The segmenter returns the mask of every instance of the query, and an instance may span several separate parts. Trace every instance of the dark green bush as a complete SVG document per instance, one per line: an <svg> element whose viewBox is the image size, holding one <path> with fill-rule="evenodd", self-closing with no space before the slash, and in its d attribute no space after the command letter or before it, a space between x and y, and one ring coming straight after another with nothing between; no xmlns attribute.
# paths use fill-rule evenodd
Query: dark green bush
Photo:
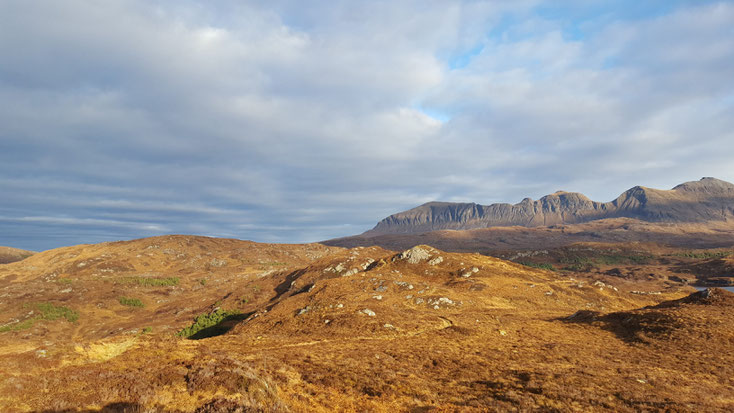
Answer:
<svg viewBox="0 0 734 413"><path fill-rule="evenodd" d="M74 322L78 320L79 316L78 312L67 307L63 306L56 306L51 303L40 303L35 306L41 313L40 318L44 320L55 320L59 318L64 318L70 322Z"/></svg>
<svg viewBox="0 0 734 413"><path fill-rule="evenodd" d="M178 285L180 279L179 277L157 278L143 277L139 276L137 277L128 277L118 278L114 280L115 283L128 285L151 286L173 286Z"/></svg>
<svg viewBox="0 0 734 413"><path fill-rule="evenodd" d="M119 300L120 304L125 306L142 308L144 305L141 300L136 298L120 297Z"/></svg>
<svg viewBox="0 0 734 413"><path fill-rule="evenodd" d="M521 262L517 262L520 264L528 267L547 270L554 271L556 271L556 269L552 264L546 263Z"/></svg>
<svg viewBox="0 0 734 413"><path fill-rule="evenodd" d="M228 331L232 326L229 322L239 321L245 319L248 315L242 313L236 310L226 310L218 309L213 312L201 314L197 316L193 324L181 330L176 335L191 339L200 339L220 335Z"/></svg>
<svg viewBox="0 0 734 413"><path fill-rule="evenodd" d="M39 314L23 321L7 325L0 327L0 332L17 331L25 330L31 328L38 320L47 320L51 321L63 318L70 322L76 322L79 317L79 313L76 311L64 306L56 306L51 303L39 303L32 306ZM30 307L27 303L24 307Z"/></svg>
<svg viewBox="0 0 734 413"><path fill-rule="evenodd" d="M702 259L721 258L728 257L732 253L729 251L723 251L711 252L707 251L699 252L689 251L687 252L677 253L672 255L687 258Z"/></svg>
<svg viewBox="0 0 734 413"><path fill-rule="evenodd" d="M4 332L13 331L19 331L28 329L33 326L33 325L38 319L38 317L34 317L17 323L6 325L0 327L0 333Z"/></svg>

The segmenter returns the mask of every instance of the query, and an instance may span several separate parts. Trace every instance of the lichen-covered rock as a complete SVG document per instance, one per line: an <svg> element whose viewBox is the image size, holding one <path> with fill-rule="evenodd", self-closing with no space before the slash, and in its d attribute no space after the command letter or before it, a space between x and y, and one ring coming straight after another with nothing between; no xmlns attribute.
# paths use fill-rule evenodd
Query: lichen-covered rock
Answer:
<svg viewBox="0 0 734 413"><path fill-rule="evenodd" d="M405 260L411 264L417 264L422 261L428 260L430 257L430 251L426 247L422 246L417 246L410 249L404 251L397 255L396 258L398 260Z"/></svg>
<svg viewBox="0 0 734 413"><path fill-rule="evenodd" d="M375 312L371 310L366 308L367 309L363 309L361 312L366 315L372 317L376 316L376 314Z"/></svg>
<svg viewBox="0 0 734 413"><path fill-rule="evenodd" d="M433 258L427 263L430 265L434 266L439 264L443 262L444 261L443 257L439 256Z"/></svg>
<svg viewBox="0 0 734 413"><path fill-rule="evenodd" d="M366 262L361 265L362 269L363 270L367 270L367 269L371 264L375 262L375 260L370 258L366 260Z"/></svg>

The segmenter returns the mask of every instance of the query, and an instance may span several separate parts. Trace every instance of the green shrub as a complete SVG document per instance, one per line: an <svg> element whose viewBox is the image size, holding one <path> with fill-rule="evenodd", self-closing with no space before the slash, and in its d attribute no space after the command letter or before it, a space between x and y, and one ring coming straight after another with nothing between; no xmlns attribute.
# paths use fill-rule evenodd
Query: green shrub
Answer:
<svg viewBox="0 0 734 413"><path fill-rule="evenodd" d="M573 271L577 272L586 271L590 270L593 267L590 265L586 265L578 263L577 264L573 264L563 267L563 270L569 271Z"/></svg>
<svg viewBox="0 0 734 413"><path fill-rule="evenodd" d="M636 264L638 265L643 264L647 264L654 257L650 255L632 255L610 254L606 254L595 258L594 261L599 264L604 265Z"/></svg>
<svg viewBox="0 0 734 413"><path fill-rule="evenodd" d="M706 251L700 252L689 251L685 252L672 254L675 256L687 258L702 259L721 258L728 257L732 253L729 251L723 251L712 252Z"/></svg>
<svg viewBox="0 0 734 413"><path fill-rule="evenodd" d="M141 333L143 334L147 334L152 332L152 327L148 326L143 328Z"/></svg>
<svg viewBox="0 0 734 413"><path fill-rule="evenodd" d="M588 258L579 256L571 256L569 257L565 257L560 260L560 263L565 264L562 269L568 271L576 271L574 272L588 271L595 267L595 266L592 260Z"/></svg>
<svg viewBox="0 0 734 413"><path fill-rule="evenodd" d="M17 331L25 330L31 328L38 320L47 320L51 321L63 318L72 323L77 321L79 317L79 313L65 306L56 306L51 303L39 303L32 306L39 314L23 321L7 325L0 327L0 332ZM27 303L24 307L30 307Z"/></svg>
<svg viewBox="0 0 734 413"><path fill-rule="evenodd" d="M193 324L183 329L177 333L178 336L193 339L197 339L211 337L223 334L232 327L222 324L227 321L243 320L247 316L236 310L226 310L218 309L215 311L198 315Z"/></svg>
<svg viewBox="0 0 734 413"><path fill-rule="evenodd" d="M31 307L40 313L34 317L16 323L5 325L0 328L0 333L4 333L8 331L17 331L26 330L32 327L38 320L47 320L52 321L61 318L65 318L68 322L73 323L79 319L79 313L68 307L60 306L58 307L50 303L39 303L32 306L28 304L22 306L26 308Z"/></svg>
<svg viewBox="0 0 734 413"><path fill-rule="evenodd" d="M125 306L142 308L144 305L141 300L136 298L120 297L119 300L120 304Z"/></svg>
<svg viewBox="0 0 734 413"><path fill-rule="evenodd" d="M114 280L115 283L127 285L136 285L148 287L151 286L173 286L178 285L180 279L179 277L157 278L143 277L139 276L137 277L128 277L118 278Z"/></svg>
<svg viewBox="0 0 734 413"><path fill-rule="evenodd" d="M552 264L546 263L521 262L517 262L520 264L528 267L547 270L554 271L556 271L556 269Z"/></svg>
<svg viewBox="0 0 734 413"><path fill-rule="evenodd" d="M33 325L38 319L38 317L34 317L23 321L12 324L6 325L0 327L0 333L4 332L13 331L19 331L28 329L33 326Z"/></svg>
<svg viewBox="0 0 734 413"><path fill-rule="evenodd" d="M202 279L199 281L202 286L205 286L207 282L207 280L206 279Z"/></svg>
<svg viewBox="0 0 734 413"><path fill-rule="evenodd" d="M593 257L575 256L563 257L560 262L565 265L562 269L573 271L586 271L597 268L601 265L613 266L618 265L629 265L631 264L640 265L649 263L655 256L642 254L638 255L628 255L618 254L602 253Z"/></svg>
<svg viewBox="0 0 734 413"><path fill-rule="evenodd" d="M64 318L70 322L75 322L78 320L79 316L78 312L67 307L63 306L56 306L51 303L40 303L35 306L41 312L40 318L44 320L55 320L59 318Z"/></svg>

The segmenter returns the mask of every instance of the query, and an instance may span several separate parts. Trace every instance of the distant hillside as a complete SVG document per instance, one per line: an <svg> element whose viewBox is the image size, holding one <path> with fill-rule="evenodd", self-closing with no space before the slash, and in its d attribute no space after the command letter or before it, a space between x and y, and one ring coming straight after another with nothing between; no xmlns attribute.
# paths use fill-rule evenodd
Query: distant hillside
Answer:
<svg viewBox="0 0 734 413"><path fill-rule="evenodd" d="M734 246L734 220L699 223L656 223L627 218L613 218L597 220L578 224L569 224L530 228L521 226L484 228L471 230L446 230L409 234L360 235L323 241L322 244L347 248L377 246L396 251L422 244L430 245L439 249L452 252L477 252L482 254L496 256L501 252L511 250L526 250L555 248L583 242L612 243L633 243L637 242L650 243L672 247L701 249L712 248L729 248Z"/></svg>
<svg viewBox="0 0 734 413"><path fill-rule="evenodd" d="M14 262L22 260L34 254L34 252L10 247L4 247L0 246L0 264L5 264Z"/></svg>
<svg viewBox="0 0 734 413"><path fill-rule="evenodd" d="M582 194L559 191L535 201L528 198L517 204L500 203L486 206L473 203L430 202L415 208L389 216L381 221L371 230L364 233L363 238L392 234L416 234L440 230L463 230L513 226L538 227L565 224L575 224L610 218L631 218L647 222L664 223L692 223L723 222L734 220L734 184L713 178L704 178L699 181L683 183L670 190L661 190L637 186L628 190L611 202L595 202Z"/></svg>

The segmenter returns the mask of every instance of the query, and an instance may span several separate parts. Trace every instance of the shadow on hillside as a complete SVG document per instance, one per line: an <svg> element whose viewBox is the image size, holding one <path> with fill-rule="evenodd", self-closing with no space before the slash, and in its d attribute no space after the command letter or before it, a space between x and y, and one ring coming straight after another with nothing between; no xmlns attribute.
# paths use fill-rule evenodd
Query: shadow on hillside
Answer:
<svg viewBox="0 0 734 413"><path fill-rule="evenodd" d="M734 285L734 266L727 261L722 259L714 259L701 262L687 263L681 263L676 265L671 268L673 272L694 275L698 284L714 286L727 286Z"/></svg>
<svg viewBox="0 0 734 413"><path fill-rule="evenodd" d="M229 315L216 324L203 329L188 337L187 338L191 340L197 340L219 336L228 332L235 326L249 317L255 312L248 312L250 313L234 314Z"/></svg>
<svg viewBox="0 0 734 413"><path fill-rule="evenodd" d="M73 409L47 410L35 411L38 413L142 413L145 411L144 406L137 403L129 402L114 402L116 403L111 403L99 409Z"/></svg>
<svg viewBox="0 0 734 413"><path fill-rule="evenodd" d="M602 315L598 312L587 310L580 310L570 316L555 320L571 324L584 324L594 326L613 333L620 339L627 343L649 343L649 338L665 338L670 332L682 326L677 320L669 315L659 311L631 312L619 312Z"/></svg>
<svg viewBox="0 0 734 413"><path fill-rule="evenodd" d="M130 402L115 402L107 405L99 409L73 409L47 410L35 411L38 413L139 413L150 412L151 410L138 403ZM199 413L237 412L245 413L252 413L265 411L263 409L249 404L221 398L217 398L198 407L194 412ZM156 409L151 411L182 412L179 410L160 410Z"/></svg>
<svg viewBox="0 0 734 413"><path fill-rule="evenodd" d="M281 296L287 293L291 288L294 282L300 277L307 272L307 269L300 269L290 273L286 276L284 281L277 285L274 290L276 294L273 298L270 299L270 302L274 302L278 300Z"/></svg>

